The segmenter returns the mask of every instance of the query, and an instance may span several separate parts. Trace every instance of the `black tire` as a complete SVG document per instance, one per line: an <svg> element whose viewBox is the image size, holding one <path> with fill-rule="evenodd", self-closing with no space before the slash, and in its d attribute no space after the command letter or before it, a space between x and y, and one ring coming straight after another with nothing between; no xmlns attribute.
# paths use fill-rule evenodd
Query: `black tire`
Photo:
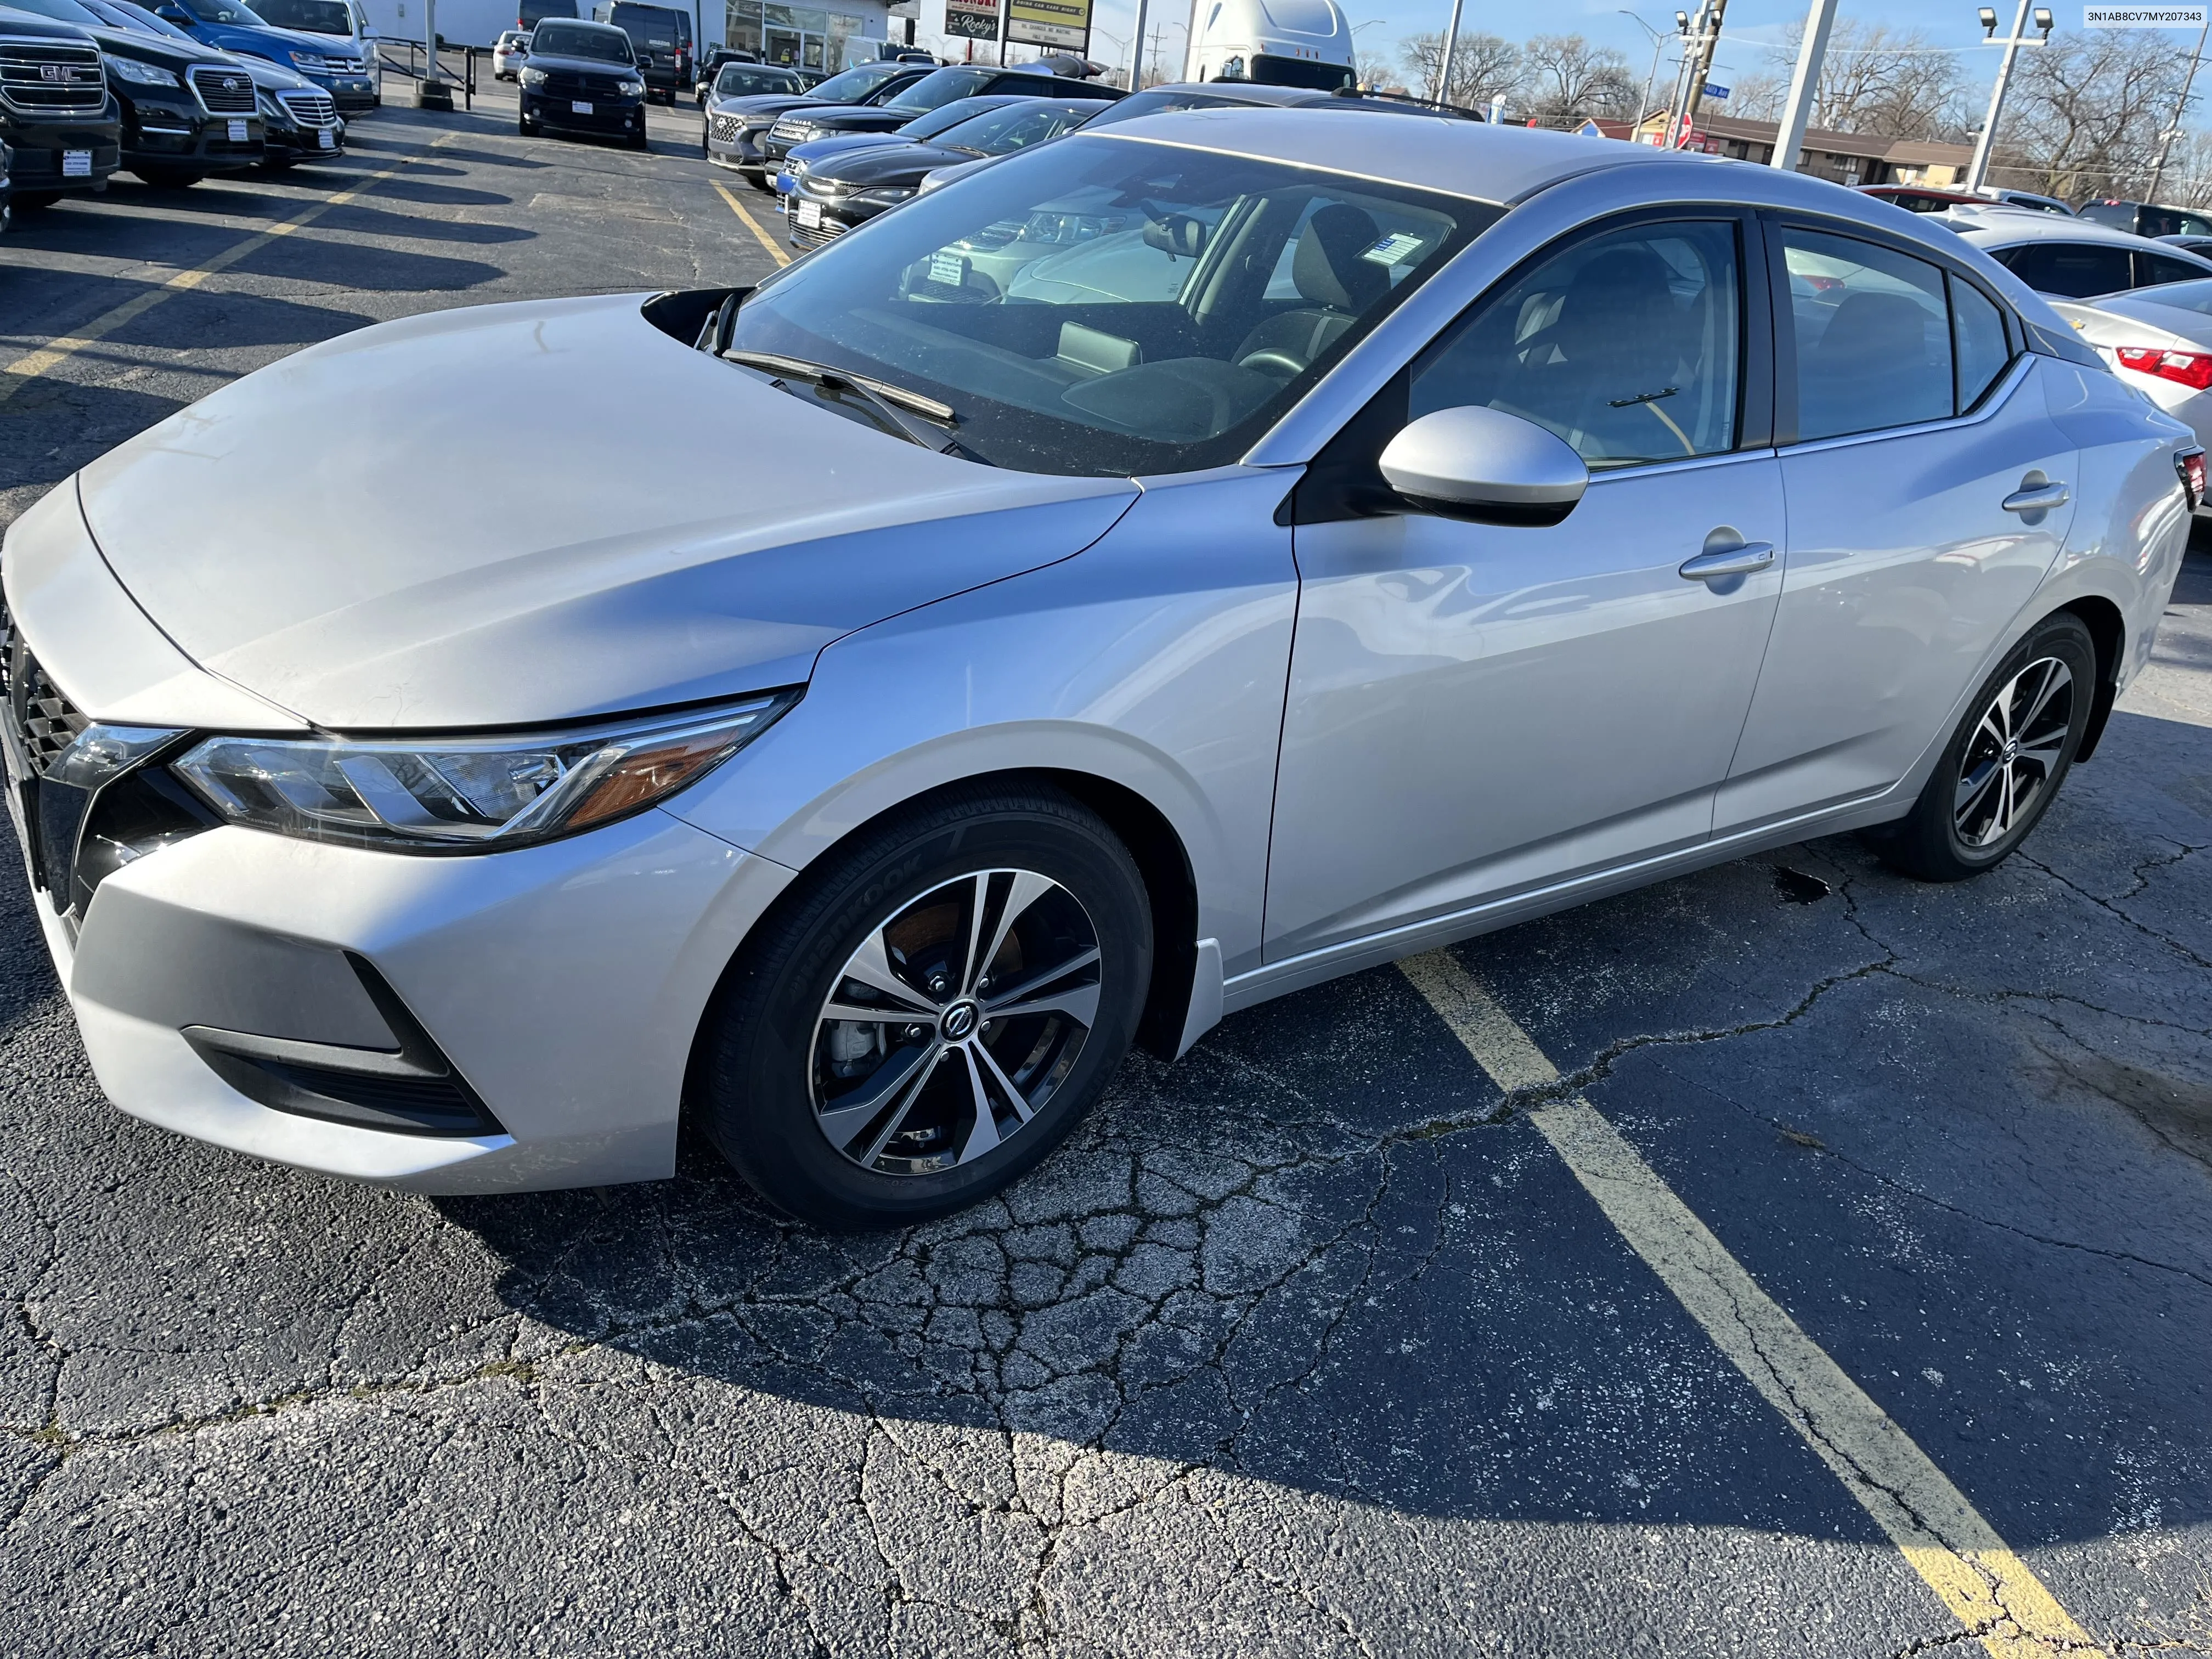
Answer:
<svg viewBox="0 0 2212 1659"><path fill-rule="evenodd" d="M773 194L773 185L765 173L756 170L746 170L743 175L753 189Z"/></svg>
<svg viewBox="0 0 2212 1659"><path fill-rule="evenodd" d="M1869 837L1879 855L1893 868L1927 882L1952 882L1978 875L1999 864L2023 842L2049 807L2081 746L2097 684L2096 647L2087 629L2074 613L2062 611L2043 621L2008 654L1976 694L1909 816Z"/></svg>
<svg viewBox="0 0 2212 1659"><path fill-rule="evenodd" d="M171 190L189 188L200 183L205 175L197 171L151 165L132 167L131 170L138 179L152 187Z"/></svg>
<svg viewBox="0 0 2212 1659"><path fill-rule="evenodd" d="M258 164L264 171L272 173L280 173L289 170L296 165L299 158L290 153L278 154L265 155L263 161Z"/></svg>
<svg viewBox="0 0 2212 1659"><path fill-rule="evenodd" d="M709 146L709 137L708 130L702 126L700 147L700 152L702 159L712 159Z"/></svg>
<svg viewBox="0 0 2212 1659"><path fill-rule="evenodd" d="M9 199L13 210L22 211L40 210L50 207L60 201L62 191L16 191L10 193Z"/></svg>
<svg viewBox="0 0 2212 1659"><path fill-rule="evenodd" d="M637 129L629 136L625 142L629 149L637 151L647 151L650 148L649 138L641 117Z"/></svg>
<svg viewBox="0 0 2212 1659"><path fill-rule="evenodd" d="M1152 926L1141 876L1126 848L1097 815L1056 789L956 788L860 836L809 870L759 925L723 978L703 1027L687 1108L726 1158L770 1202L803 1220L839 1230L910 1224L963 1207L1010 1184L1050 1154L1111 1081L1133 1038L1152 971ZM944 1010L910 1024L896 1004L879 1002L901 1018L857 1024L822 1019L833 992L852 1000L855 955L894 922L904 932L895 971L913 994ZM1096 975L1090 1026L1056 1012L1005 1014L1010 1004L1073 984L1085 993ZM841 1152L816 1096L844 1102L890 1088ZM1019 911L998 952L969 967L967 921L978 907L994 930L1004 912ZM963 1038L1018 1087L1030 1115L1016 1117L1012 1097L979 1082L990 1070L960 1045ZM860 1036L859 1076L837 1070L837 1045ZM989 993L991 972L1027 975L1019 989ZM1065 976L1036 977L1037 961L1070 963ZM943 957L915 929L940 926ZM1014 871L1032 883L1022 908ZM986 1135L978 1113L994 1100L992 1125ZM899 1078L920 1079L909 1097Z"/></svg>
<svg viewBox="0 0 2212 1659"><path fill-rule="evenodd" d="M526 137L537 136L538 127L526 112L518 115L518 135Z"/></svg>

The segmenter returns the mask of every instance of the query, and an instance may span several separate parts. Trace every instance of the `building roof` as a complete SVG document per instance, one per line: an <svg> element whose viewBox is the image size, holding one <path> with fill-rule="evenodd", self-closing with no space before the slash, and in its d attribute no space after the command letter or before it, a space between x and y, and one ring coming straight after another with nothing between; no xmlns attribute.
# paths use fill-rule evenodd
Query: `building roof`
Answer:
<svg viewBox="0 0 2212 1659"><path fill-rule="evenodd" d="M1893 166L1965 165L1972 161L1972 149L1968 146L1920 140L1839 132L1823 129L1808 129L1802 149L1881 161ZM1741 142L1771 145L1778 136L1778 123L1723 116L1700 115L1695 128L1713 137Z"/></svg>

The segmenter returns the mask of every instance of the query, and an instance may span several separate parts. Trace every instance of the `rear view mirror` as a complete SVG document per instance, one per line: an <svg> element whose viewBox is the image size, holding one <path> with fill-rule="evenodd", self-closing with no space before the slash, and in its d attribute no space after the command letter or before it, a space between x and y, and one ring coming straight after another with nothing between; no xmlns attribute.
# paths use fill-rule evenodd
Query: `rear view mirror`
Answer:
<svg viewBox="0 0 2212 1659"><path fill-rule="evenodd" d="M1518 416L1483 406L1463 406L1435 411L1411 422L1389 441L1380 458L1380 468L1389 485L1418 510L1480 523L1540 526L1556 525L1570 514L1588 487L1588 470L1580 454L1553 432Z"/></svg>
<svg viewBox="0 0 2212 1659"><path fill-rule="evenodd" d="M1204 246L1207 230L1203 222L1186 214L1170 212L1158 219L1147 217L1142 234L1146 246L1168 252L1173 257L1195 258Z"/></svg>

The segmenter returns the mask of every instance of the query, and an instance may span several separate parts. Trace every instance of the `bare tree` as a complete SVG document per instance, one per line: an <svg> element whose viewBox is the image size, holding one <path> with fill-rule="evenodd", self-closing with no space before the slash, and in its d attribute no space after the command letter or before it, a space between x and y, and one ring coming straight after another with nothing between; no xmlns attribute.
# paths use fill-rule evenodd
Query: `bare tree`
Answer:
<svg viewBox="0 0 2212 1659"><path fill-rule="evenodd" d="M1822 130L1907 139L1954 139L1963 136L1965 117L1957 54L1932 46L1923 31L1843 19L1837 23L1824 56L1811 125ZM1768 70L1740 80L1728 112L1751 118L1778 119L1802 38L1802 24L1792 24L1782 44L1771 50Z"/></svg>
<svg viewBox="0 0 2212 1659"><path fill-rule="evenodd" d="M2075 198L2106 195L2130 197L2146 188L2160 133L2172 118L2188 59L2154 33L2100 30L2057 35L2047 46L2021 52L2002 126L1992 180Z"/></svg>
<svg viewBox="0 0 2212 1659"><path fill-rule="evenodd" d="M1451 85L1444 94L1445 101L1468 107L1480 107L1498 98L1514 103L1521 98L1522 49L1496 35L1479 33L1460 36L1453 57ZM1436 87L1443 41L1440 33L1416 34L1400 42L1399 58L1419 94L1431 96Z"/></svg>
<svg viewBox="0 0 2212 1659"><path fill-rule="evenodd" d="M1620 117L1633 113L1642 89L1625 57L1614 49L1594 46L1581 34L1533 36L1522 53L1530 112L1547 123L1563 123L1597 115Z"/></svg>

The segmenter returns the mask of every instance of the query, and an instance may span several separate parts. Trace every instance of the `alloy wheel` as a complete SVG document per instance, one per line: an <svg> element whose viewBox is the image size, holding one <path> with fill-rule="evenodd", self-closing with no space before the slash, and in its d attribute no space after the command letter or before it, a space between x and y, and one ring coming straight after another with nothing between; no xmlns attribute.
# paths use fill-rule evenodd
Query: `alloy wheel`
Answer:
<svg viewBox="0 0 2212 1659"><path fill-rule="evenodd" d="M1961 846L1980 851L1998 845L2032 814L2057 774L2064 752L2074 712L2075 678L2067 665L2053 655L2032 660L1999 689L1972 732L1962 757L1953 804L1953 823Z"/></svg>
<svg viewBox="0 0 2212 1659"><path fill-rule="evenodd" d="M871 932L842 969L816 1018L809 1065L817 1127L842 1156L879 1175L932 1175L983 1158L1026 1129L1065 1081L1097 1023L1103 982L1098 933L1080 902L1062 884L1031 871L1000 868L959 876L916 897Z"/></svg>

